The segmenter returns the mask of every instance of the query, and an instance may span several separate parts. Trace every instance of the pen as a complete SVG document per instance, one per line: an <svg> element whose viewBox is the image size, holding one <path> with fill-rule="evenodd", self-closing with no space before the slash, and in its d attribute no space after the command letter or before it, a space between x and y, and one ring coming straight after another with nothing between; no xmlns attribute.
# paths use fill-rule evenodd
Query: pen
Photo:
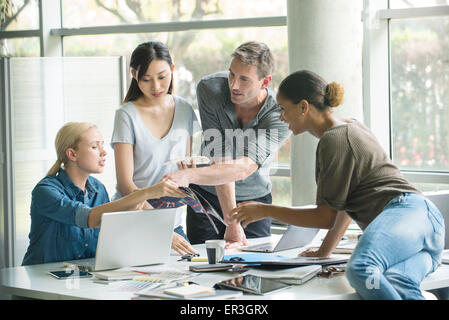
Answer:
<svg viewBox="0 0 449 320"><path fill-rule="evenodd" d="M141 274L150 275L150 273L136 270L132 270L130 271L135 272Z"/></svg>

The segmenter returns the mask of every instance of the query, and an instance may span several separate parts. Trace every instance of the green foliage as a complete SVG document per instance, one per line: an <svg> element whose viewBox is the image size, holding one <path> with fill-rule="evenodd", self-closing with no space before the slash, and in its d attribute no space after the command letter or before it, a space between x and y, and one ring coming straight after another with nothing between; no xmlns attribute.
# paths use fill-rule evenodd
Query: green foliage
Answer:
<svg viewBox="0 0 449 320"><path fill-rule="evenodd" d="M30 0L23 0L23 2L20 6L12 0L0 0L0 30L5 30L9 26L11 22L16 20L21 11L29 4Z"/></svg>
<svg viewBox="0 0 449 320"><path fill-rule="evenodd" d="M11 16L11 5L10 0L0 0L0 30L4 30L6 27L7 18Z"/></svg>
<svg viewBox="0 0 449 320"><path fill-rule="evenodd" d="M449 129L447 125L449 117L449 18L437 18L396 21L391 26L391 89L393 152L393 160L404 169L449 170Z"/></svg>

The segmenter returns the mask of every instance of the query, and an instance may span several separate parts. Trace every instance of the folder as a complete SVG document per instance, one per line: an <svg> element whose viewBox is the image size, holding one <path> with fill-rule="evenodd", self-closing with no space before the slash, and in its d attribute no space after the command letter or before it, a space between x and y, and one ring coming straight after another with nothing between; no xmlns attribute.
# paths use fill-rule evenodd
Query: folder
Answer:
<svg viewBox="0 0 449 320"><path fill-rule="evenodd" d="M187 197L183 198L168 197L168 196L155 199L149 199L147 200L153 208L174 208L186 205L190 206L196 213L200 213L205 214L216 233L219 234L218 229L210 216L212 216L227 227L228 225L223 219L209 203L207 200L194 190L187 187L178 187L187 194Z"/></svg>
<svg viewBox="0 0 449 320"><path fill-rule="evenodd" d="M289 266L293 267L296 266L319 265L333 265L345 263L348 261L348 257L331 257L327 258L319 257L294 257L294 258L283 256L269 254L259 253L247 253L243 254L225 255L221 263L245 264L250 265L273 266Z"/></svg>

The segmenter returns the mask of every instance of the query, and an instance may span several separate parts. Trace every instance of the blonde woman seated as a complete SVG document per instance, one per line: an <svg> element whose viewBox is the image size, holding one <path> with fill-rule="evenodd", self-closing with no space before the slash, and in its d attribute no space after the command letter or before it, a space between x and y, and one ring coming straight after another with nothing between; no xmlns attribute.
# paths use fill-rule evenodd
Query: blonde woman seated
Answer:
<svg viewBox="0 0 449 320"><path fill-rule="evenodd" d="M78 122L70 122L63 126L57 134L55 141L57 160L46 176L36 186L32 191L31 212L31 230L29 235L30 243L24 258L22 265L28 265L95 257L101 215L106 212L111 212L140 209L147 199L165 196L182 197L186 196L175 183L169 180L163 180L152 186L140 189L118 200L110 202L106 189L100 181L89 175L104 172L106 152L103 147L104 141L99 129L93 124Z"/></svg>

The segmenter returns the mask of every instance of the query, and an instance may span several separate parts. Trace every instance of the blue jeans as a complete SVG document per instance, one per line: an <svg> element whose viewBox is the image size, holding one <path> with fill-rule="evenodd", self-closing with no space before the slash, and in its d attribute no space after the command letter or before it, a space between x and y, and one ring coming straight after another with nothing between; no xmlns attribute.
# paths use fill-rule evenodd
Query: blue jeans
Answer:
<svg viewBox="0 0 449 320"><path fill-rule="evenodd" d="M345 274L351 285L363 299L424 299L420 290L420 283L426 276L436 270L441 263L441 256L444 245L444 221L440 212L432 202L420 194L404 193L392 199L383 210L367 227L357 246L348 262Z"/></svg>

